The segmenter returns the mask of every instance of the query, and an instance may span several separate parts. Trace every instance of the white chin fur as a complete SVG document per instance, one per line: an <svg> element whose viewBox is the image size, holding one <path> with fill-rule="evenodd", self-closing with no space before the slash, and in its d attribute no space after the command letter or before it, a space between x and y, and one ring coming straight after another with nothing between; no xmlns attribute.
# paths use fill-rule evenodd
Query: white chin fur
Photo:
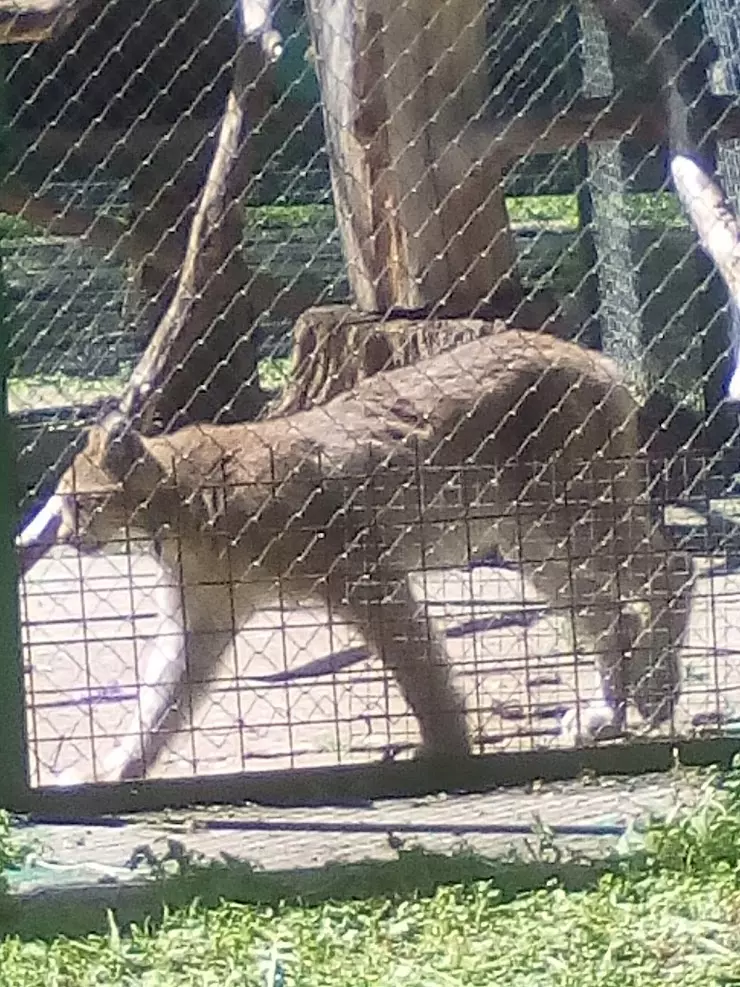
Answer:
<svg viewBox="0 0 740 987"><path fill-rule="evenodd" d="M30 523L25 527L17 539L17 547L19 554L19 565L21 576L29 571L35 563L45 556L57 540L63 522L63 499L58 495L53 495L42 509Z"/></svg>
<svg viewBox="0 0 740 987"><path fill-rule="evenodd" d="M671 162L671 171L674 182L681 191L689 195L696 195L700 194L705 183L702 171L692 159L683 155L676 155Z"/></svg>
<svg viewBox="0 0 740 987"><path fill-rule="evenodd" d="M18 537L18 545L23 548L30 547L41 541L47 542L55 537L62 520L63 512L63 501L61 495L53 494L45 505L34 518L23 530Z"/></svg>

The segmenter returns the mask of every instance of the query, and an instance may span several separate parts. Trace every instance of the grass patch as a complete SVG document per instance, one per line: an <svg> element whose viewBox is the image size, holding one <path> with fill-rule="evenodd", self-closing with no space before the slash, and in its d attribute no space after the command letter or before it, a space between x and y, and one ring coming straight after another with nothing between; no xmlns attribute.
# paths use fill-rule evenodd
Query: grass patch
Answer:
<svg viewBox="0 0 740 987"><path fill-rule="evenodd" d="M577 195L554 195L548 196L507 197L507 205L512 225L576 229L579 221ZM687 224L676 196L669 193L636 193L627 195L620 199L619 208L624 214L626 222L631 226L658 227L679 227Z"/></svg>
<svg viewBox="0 0 740 987"><path fill-rule="evenodd" d="M10 378L8 382L8 408L11 413L32 409L82 405L90 403L101 398L121 393L128 380L128 375L107 376L91 379L62 374L54 374L20 378Z"/></svg>
<svg viewBox="0 0 740 987"><path fill-rule="evenodd" d="M699 987L740 981L740 891L735 873L718 871L710 876L668 872L661 875L604 877L593 891L571 892L554 885L507 901L492 881L442 887L427 895L417 893L356 901L328 901L312 907L287 904L264 906L225 902L212 909L198 903L165 913L161 921L134 926L124 934L110 912L107 933L77 938L25 941L10 936L0 943L0 982L19 987L113 985L286 985L352 984L445 987L453 984L564 987L598 984L607 987L654 987L665 984Z"/></svg>
<svg viewBox="0 0 740 987"><path fill-rule="evenodd" d="M258 229L277 226L301 227L318 224L334 223L334 207L330 204L298 204L296 205L274 205L247 207L246 212L246 221L247 229Z"/></svg>
<svg viewBox="0 0 740 987"><path fill-rule="evenodd" d="M400 851L397 861L377 865L375 885L368 883L372 865L355 865L354 897L331 894L331 869L324 884L324 901L309 893L302 902L290 888L272 903L194 902L166 910L160 918L123 929L111 911L104 931L94 935L25 940L9 935L0 941L0 984L16 987L66 987L150 985L199 985L283 987L353 983L363 987L479 985L483 987L660 987L717 987L740 982L740 775L710 773L692 800L669 820L652 823L644 834L644 851L599 877L597 867L585 887L551 878L544 887L521 894L508 889L493 865L489 879L476 879L471 857L460 853L458 874L469 873L465 882L429 887L442 858L411 849ZM379 878L392 872L400 879L391 891ZM270 877L253 870L256 886Z"/></svg>
<svg viewBox="0 0 740 987"><path fill-rule="evenodd" d="M277 391L283 388L289 380L291 371L291 361L289 357L282 358L278 357L272 357L261 360L258 367L259 378L262 388L267 391Z"/></svg>
<svg viewBox="0 0 740 987"><path fill-rule="evenodd" d="M28 853L28 847L17 839L17 833L13 830L9 814L4 810L0 809L0 883L4 873L20 865L25 859Z"/></svg>
<svg viewBox="0 0 740 987"><path fill-rule="evenodd" d="M544 196L507 196L507 206L512 224L516 226L537 226L570 229L577 229L579 219L577 195L572 194ZM620 200L619 207L624 213L628 223L637 226L659 227L666 226L672 227L687 225L681 207L675 195L664 192L651 193L637 193L626 195ZM247 228L258 229L278 226L299 227L320 224L334 224L334 211L332 205L287 205L253 207L247 208Z"/></svg>
<svg viewBox="0 0 740 987"><path fill-rule="evenodd" d="M9 240L38 235L39 230L26 220L21 217L9 214L0 213L0 240Z"/></svg>
<svg viewBox="0 0 740 987"><path fill-rule="evenodd" d="M23 378L10 378L8 384L8 406L11 413L34 409L84 405L108 396L121 394L129 380L129 372L117 375L90 379L61 374L36 376ZM258 370L261 386L267 391L276 391L284 386L290 374L290 358L267 358L260 361Z"/></svg>

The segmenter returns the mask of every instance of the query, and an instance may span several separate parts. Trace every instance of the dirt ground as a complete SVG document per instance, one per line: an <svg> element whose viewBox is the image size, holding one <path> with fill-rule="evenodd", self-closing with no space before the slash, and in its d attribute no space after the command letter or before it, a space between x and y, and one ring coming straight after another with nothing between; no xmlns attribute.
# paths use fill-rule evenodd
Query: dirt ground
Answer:
<svg viewBox="0 0 740 987"><path fill-rule="evenodd" d="M376 661L362 661L342 671L286 683L262 683L255 677L291 669L362 643L347 626L331 625L323 609L308 608L284 613L277 609L260 613L244 628L233 654L224 658L204 707L195 717L195 727L174 738L154 774L172 777L359 762L376 759L387 745L414 743L417 729L396 689ZM137 669L146 639L157 629L150 593L158 572L151 557L118 555L83 558L60 548L33 569L23 589L22 606L32 784L49 784L56 772L72 767L87 774L125 731L136 700ZM460 633L447 642L471 711L471 729L485 750L523 750L558 744L558 718L574 701L599 697L594 669L574 662L565 617L546 612L528 626ZM700 560L690 632L683 657L685 687L677 724L683 735L719 720L740 720L740 574L711 573L709 560ZM542 605L532 590L522 589L516 572L481 568L469 572L449 571L426 574L423 594L431 614L449 628Z"/></svg>

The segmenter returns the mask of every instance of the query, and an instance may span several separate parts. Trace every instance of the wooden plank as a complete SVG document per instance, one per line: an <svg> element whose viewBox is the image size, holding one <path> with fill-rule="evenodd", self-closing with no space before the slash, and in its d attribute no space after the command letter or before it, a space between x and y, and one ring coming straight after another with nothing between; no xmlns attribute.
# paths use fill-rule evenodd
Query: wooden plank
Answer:
<svg viewBox="0 0 740 987"><path fill-rule="evenodd" d="M408 0L403 5L386 0L309 0L308 6L323 102L337 215L356 303L365 311L426 308L445 301L449 311L469 312L503 283L515 265L515 252L505 205L500 173L489 159L485 170L469 157L462 143L469 124L481 115L487 93L485 5L476 0L447 3Z"/></svg>

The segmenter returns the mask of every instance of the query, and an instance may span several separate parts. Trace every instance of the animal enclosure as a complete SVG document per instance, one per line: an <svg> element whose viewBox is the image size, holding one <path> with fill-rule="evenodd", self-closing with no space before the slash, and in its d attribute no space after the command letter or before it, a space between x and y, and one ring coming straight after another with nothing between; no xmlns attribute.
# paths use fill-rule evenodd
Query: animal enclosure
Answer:
<svg viewBox="0 0 740 987"><path fill-rule="evenodd" d="M672 186L671 163L688 150L713 163L732 207L740 194L740 17L730 0L663 0L649 5L648 30L625 29L620 1L499 0L388 4L222 4L214 0L140 0L7 4L0 2L10 145L0 201L4 272L11 303L8 399L15 433L19 531L25 532L18 593L22 647L23 783L12 801L33 807L65 784L135 781L151 805L215 795L214 778L238 778L246 797L258 791L337 792L356 771L358 791L410 761L451 710L418 716L397 655L424 656L429 702L449 694L440 656L446 651L474 754L489 783L511 776L506 755L526 777L544 773L570 750L576 772L586 751L602 759L685 743L733 739L740 725L740 466L737 405L726 401L739 339L731 273L719 277ZM688 613L674 642L671 622L690 592ZM102 783L89 804L110 806Z"/></svg>

